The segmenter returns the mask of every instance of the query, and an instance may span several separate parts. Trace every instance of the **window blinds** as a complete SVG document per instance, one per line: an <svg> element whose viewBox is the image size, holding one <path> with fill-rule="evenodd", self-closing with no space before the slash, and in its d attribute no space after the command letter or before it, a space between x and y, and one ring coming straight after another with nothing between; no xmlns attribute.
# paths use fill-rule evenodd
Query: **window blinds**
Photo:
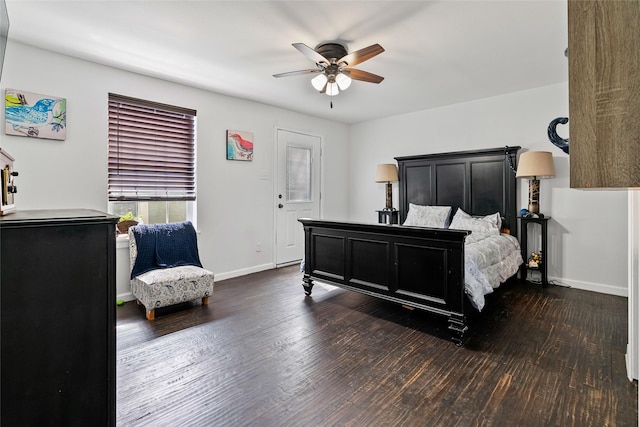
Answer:
<svg viewBox="0 0 640 427"><path fill-rule="evenodd" d="M110 93L108 107L108 195L109 201L130 201L161 200L168 201L196 199L195 184L195 125L196 111L192 110L123 96Z"/></svg>

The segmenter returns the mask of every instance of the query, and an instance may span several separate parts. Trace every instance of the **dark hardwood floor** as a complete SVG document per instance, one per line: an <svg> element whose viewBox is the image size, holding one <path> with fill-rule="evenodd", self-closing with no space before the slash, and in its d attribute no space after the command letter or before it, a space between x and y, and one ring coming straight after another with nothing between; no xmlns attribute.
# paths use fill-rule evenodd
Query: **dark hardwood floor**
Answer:
<svg viewBox="0 0 640 427"><path fill-rule="evenodd" d="M459 348L449 341L444 319L358 294L316 283L312 297L305 297L297 265L218 282L208 306L189 303L176 308L157 309L156 320L146 321L143 308L132 302L117 308L117 418L119 426L575 426L637 426L637 383L627 381L625 366L627 299L568 288L509 283L490 297L483 313L474 317L467 345Z"/></svg>

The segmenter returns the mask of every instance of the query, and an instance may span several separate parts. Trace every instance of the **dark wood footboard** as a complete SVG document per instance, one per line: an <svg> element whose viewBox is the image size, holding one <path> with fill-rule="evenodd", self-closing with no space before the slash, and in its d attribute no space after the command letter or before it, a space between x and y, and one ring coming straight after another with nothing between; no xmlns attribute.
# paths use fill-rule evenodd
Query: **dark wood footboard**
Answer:
<svg viewBox="0 0 640 427"><path fill-rule="evenodd" d="M434 313L447 317L453 341L459 346L463 343L464 335L468 328L465 313L464 266L464 242L469 231L396 226L380 224L368 224L306 219L300 219L305 231L305 263L303 285L306 294L311 295L314 280L319 280L336 286Z"/></svg>

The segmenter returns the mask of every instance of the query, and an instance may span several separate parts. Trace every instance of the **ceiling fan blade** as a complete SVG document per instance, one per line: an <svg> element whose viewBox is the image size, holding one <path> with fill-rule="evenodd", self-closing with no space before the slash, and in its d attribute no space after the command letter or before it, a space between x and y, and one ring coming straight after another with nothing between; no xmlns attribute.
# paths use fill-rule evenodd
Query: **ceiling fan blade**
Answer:
<svg viewBox="0 0 640 427"><path fill-rule="evenodd" d="M294 43L291 45L313 61L317 63L326 63L328 66L330 63L330 61L305 44L303 43Z"/></svg>
<svg viewBox="0 0 640 427"><path fill-rule="evenodd" d="M319 69L306 69L308 70L303 70L287 72L283 73L275 74L272 76L278 78L281 77L286 77L299 75L312 74L321 72L321 70Z"/></svg>
<svg viewBox="0 0 640 427"><path fill-rule="evenodd" d="M379 83L383 81L384 77L375 74L360 70L351 68L347 68L342 71L344 72L348 72L348 75L351 79L356 80L374 83Z"/></svg>
<svg viewBox="0 0 640 427"><path fill-rule="evenodd" d="M377 55L385 51L379 44L375 44L368 47L358 50L347 55L340 59L337 63L339 64L344 62L349 66L353 66L372 58Z"/></svg>

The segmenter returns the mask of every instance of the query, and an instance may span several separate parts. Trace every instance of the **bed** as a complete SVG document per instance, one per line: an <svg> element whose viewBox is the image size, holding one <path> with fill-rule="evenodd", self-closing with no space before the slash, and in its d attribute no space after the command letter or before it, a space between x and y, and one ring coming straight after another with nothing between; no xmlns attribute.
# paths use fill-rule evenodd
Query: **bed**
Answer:
<svg viewBox="0 0 640 427"><path fill-rule="evenodd" d="M481 310L484 304L484 296L516 273L521 262L520 249L515 235L517 217L515 167L519 147L503 147L492 149L397 157L399 180L399 224L411 223L415 207L452 207L446 222L451 221L450 228L435 228L431 227L333 221L301 218L305 237L305 260L303 270L303 286L306 294L310 296L315 280L447 317L451 339L458 345L462 345L469 328L468 320L469 310ZM482 251L478 258L474 258L479 247L486 244L511 246L515 254L506 262L510 264L508 270L493 274L485 281L477 278L474 271L492 263ZM498 218L499 231L488 233L483 231L454 228L464 224L466 216L472 221ZM498 236L501 243L484 241L486 233ZM479 287L481 296L473 295L472 287ZM505 250L495 245L488 253Z"/></svg>

